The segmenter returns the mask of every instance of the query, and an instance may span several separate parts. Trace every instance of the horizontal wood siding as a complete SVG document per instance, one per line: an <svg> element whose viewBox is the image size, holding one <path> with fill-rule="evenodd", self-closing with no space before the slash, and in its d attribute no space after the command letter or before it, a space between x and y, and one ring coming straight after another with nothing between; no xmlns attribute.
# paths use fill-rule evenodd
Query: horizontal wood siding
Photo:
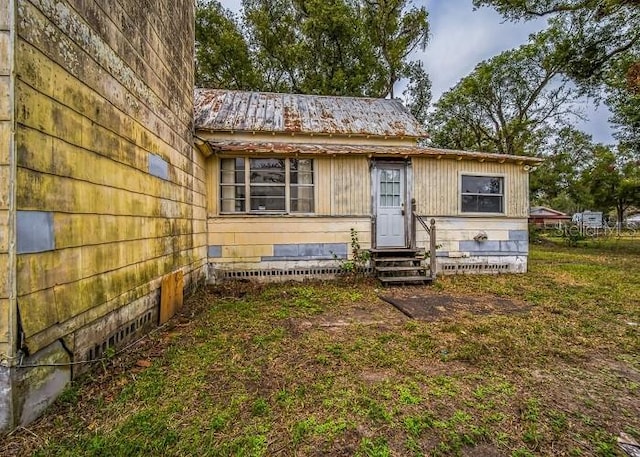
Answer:
<svg viewBox="0 0 640 457"><path fill-rule="evenodd" d="M370 233L370 218L299 217L233 217L210 218L208 224L209 228L208 245L220 247L221 257L209 260L218 263L259 263L263 257L274 256L273 245L280 244L341 243L350 243L350 228L358 230L359 239L363 248L370 247L371 238Z"/></svg>
<svg viewBox="0 0 640 457"><path fill-rule="evenodd" d="M436 217L437 238L436 243L440 246L438 252L460 252L460 241L473 241L475 236L482 232L487 236L487 242L516 241L516 237L523 238L528 231L528 219L514 218L476 217L472 218L464 217ZM418 224L416 237L418 247L429 247L427 232Z"/></svg>
<svg viewBox="0 0 640 457"><path fill-rule="evenodd" d="M14 273L9 270L9 217L10 195L10 176L11 172L10 163L11 127L12 112L11 99L10 76L13 64L13 52L11 42L12 19L10 15L10 0L0 0L0 355L7 353L9 340L9 300L10 286L9 277Z"/></svg>
<svg viewBox="0 0 640 457"><path fill-rule="evenodd" d="M204 273L207 240L205 162L192 143L193 83L193 2L169 0L148 3L142 15L138 1L104 2L97 0L31 0L20 2L17 50L17 104L18 189L17 204L20 211L50 212L55 246L50 251L18 255L17 276L20 314L29 347L32 351L158 289L163 275L181 269L188 282ZM161 166L160 172L151 170L153 160Z"/></svg>
<svg viewBox="0 0 640 457"><path fill-rule="evenodd" d="M459 178L461 174L492 174L505 177L505 217L527 217L529 208L528 185L528 172L524 170L522 165L510 163L483 162L464 160L456 160L425 158L413 158L413 167L414 196L416 200L418 213L427 216L450 216L463 215L460 211L460 197Z"/></svg>

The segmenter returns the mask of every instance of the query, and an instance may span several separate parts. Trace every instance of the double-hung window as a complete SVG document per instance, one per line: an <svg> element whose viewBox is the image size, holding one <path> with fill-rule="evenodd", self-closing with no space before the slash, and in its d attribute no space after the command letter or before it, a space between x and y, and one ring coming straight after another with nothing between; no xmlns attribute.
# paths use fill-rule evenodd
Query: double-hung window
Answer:
<svg viewBox="0 0 640 457"><path fill-rule="evenodd" d="M313 159L263 158L222 158L220 164L220 207L221 213L314 213L314 182Z"/></svg>
<svg viewBox="0 0 640 457"><path fill-rule="evenodd" d="M483 176L461 175L461 211L475 213L504 213L504 178L496 176Z"/></svg>

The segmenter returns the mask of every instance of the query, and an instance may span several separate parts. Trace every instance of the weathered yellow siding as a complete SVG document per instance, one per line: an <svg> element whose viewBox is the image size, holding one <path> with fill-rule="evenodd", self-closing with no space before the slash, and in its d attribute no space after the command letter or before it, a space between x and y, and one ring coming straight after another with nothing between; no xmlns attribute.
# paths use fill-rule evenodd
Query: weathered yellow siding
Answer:
<svg viewBox="0 0 640 457"><path fill-rule="evenodd" d="M526 232L528 228L527 219L517 218L487 217L476 217L472 218L464 217L436 217L437 243L440 247L438 250L444 252L460 252L460 241L472 241L477 234L481 232L485 233L487 237L487 241L510 241L513 232ZM417 246L428 248L428 236L421 226L417 225ZM430 218L426 218L425 222L429 223Z"/></svg>
<svg viewBox="0 0 640 457"><path fill-rule="evenodd" d="M207 196L207 212L209 216L214 216L218 214L219 198L220 174L220 158L213 156L206 159L206 174Z"/></svg>
<svg viewBox="0 0 640 457"><path fill-rule="evenodd" d="M460 175L477 173L504 176L505 198L505 217L528 218L529 203L528 194L528 172L524 170L522 165L511 163L485 162L466 160L456 160L415 157L413 161L413 177L414 187L413 196L416 200L418 214L429 216L449 216L464 215L460 210Z"/></svg>
<svg viewBox="0 0 640 457"><path fill-rule="evenodd" d="M350 157L352 156L341 156L335 157L331 160L331 172L330 177L332 181L330 188L332 192L328 197L331 203L331 215L371 215L371 195L370 172L367 158L362 156Z"/></svg>
<svg viewBox="0 0 640 457"><path fill-rule="evenodd" d="M345 217L271 217L251 216L247 217L229 216L209 218L208 246L217 246L221 247L221 256L210 260L216 263L244 263L248 264L261 262L263 257L269 257L274 255L273 245L320 244L350 243L350 228L357 229L362 248L369 248L371 243L369 218Z"/></svg>
<svg viewBox="0 0 640 457"><path fill-rule="evenodd" d="M104 2L96 0L32 0L20 2L16 71L17 126L16 140L19 160L17 174L17 210L51 213L54 248L43 252L18 254L17 270L18 301L27 344L32 352L158 289L161 277L180 268L186 274L187 284L203 275L207 244L205 161L192 145L193 79L193 1L164 0L144 5L136 1ZM152 157L166 167L166 175L150 174Z"/></svg>
<svg viewBox="0 0 640 457"><path fill-rule="evenodd" d="M10 177L11 173L10 158L12 114L10 77L13 65L13 52L11 40L12 18L9 0L0 0L0 358L8 353L9 334L10 286L10 277L12 273L9 267L9 218L10 196Z"/></svg>

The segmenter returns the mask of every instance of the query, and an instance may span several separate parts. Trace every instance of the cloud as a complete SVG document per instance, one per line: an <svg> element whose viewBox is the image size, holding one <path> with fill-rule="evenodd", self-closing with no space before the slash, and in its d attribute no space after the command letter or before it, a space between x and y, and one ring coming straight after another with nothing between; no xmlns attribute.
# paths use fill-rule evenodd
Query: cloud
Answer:
<svg viewBox="0 0 640 457"><path fill-rule="evenodd" d="M542 20L527 22L505 22L503 18L492 9L482 8L474 11L471 0L450 0L445 2L440 0L429 0L427 4L431 28L431 40L425 52L416 53L415 57L423 61L432 81L434 101L438 99L442 93L453 87L460 79L470 73L478 63L496 55L503 51L517 47L527 42L529 35L543 29L546 23Z"/></svg>
<svg viewBox="0 0 640 457"><path fill-rule="evenodd" d="M222 6L226 9L228 9L236 13L240 12L241 8L241 0L222 0L221 2Z"/></svg>

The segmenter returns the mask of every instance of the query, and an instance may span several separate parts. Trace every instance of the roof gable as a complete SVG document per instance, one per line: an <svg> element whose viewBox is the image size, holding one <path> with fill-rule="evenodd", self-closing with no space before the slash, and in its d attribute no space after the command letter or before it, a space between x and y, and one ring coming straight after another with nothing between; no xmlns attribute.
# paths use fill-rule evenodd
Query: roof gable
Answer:
<svg viewBox="0 0 640 457"><path fill-rule="evenodd" d="M557 210L550 208L542 206L535 206L537 207L532 207L530 211L530 215L538 215L542 216L546 215L555 216L567 216L566 214Z"/></svg>
<svg viewBox="0 0 640 457"><path fill-rule="evenodd" d="M384 137L403 137L422 138L428 136L424 129L398 99L385 99L308 95L237 91L214 89L195 89L195 130L218 131L235 131L312 134L365 135Z"/></svg>

